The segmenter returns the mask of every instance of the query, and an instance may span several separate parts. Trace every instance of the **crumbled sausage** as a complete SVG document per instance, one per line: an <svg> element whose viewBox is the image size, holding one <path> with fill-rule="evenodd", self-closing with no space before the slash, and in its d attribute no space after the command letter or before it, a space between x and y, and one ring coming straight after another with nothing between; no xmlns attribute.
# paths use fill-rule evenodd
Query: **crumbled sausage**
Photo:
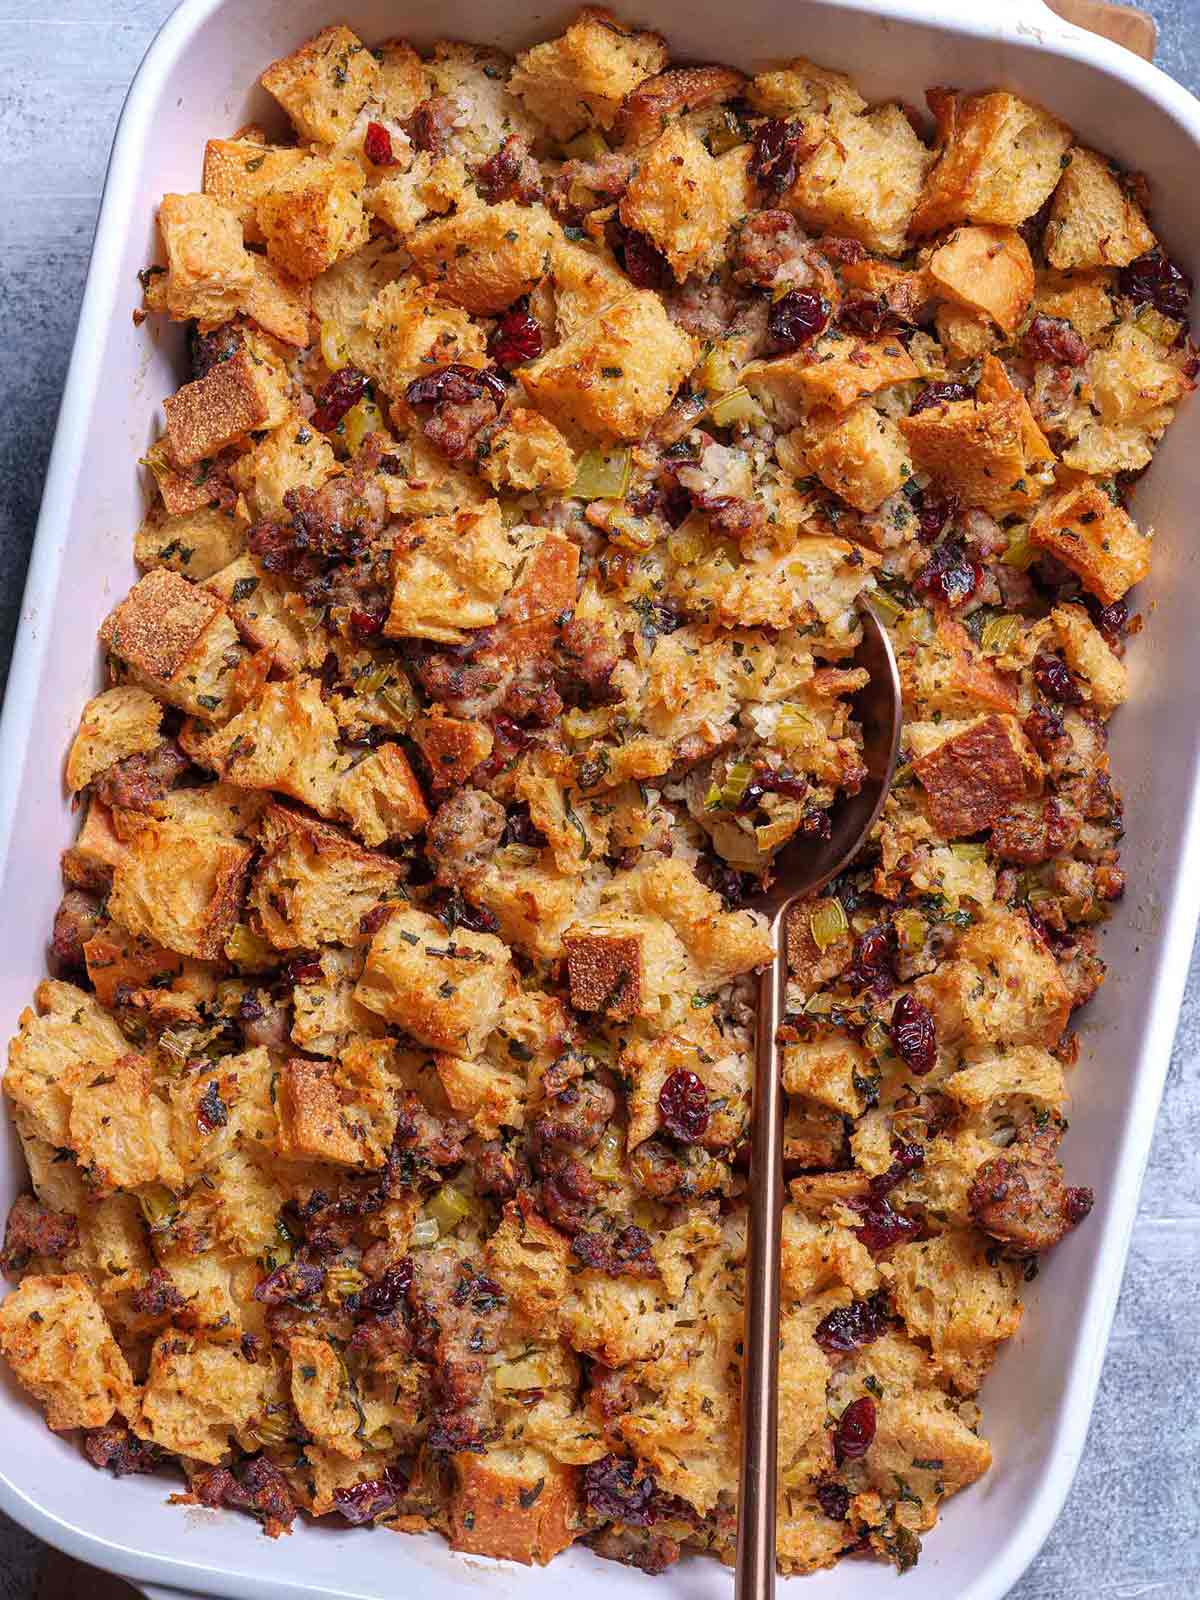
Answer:
<svg viewBox="0 0 1200 1600"><path fill-rule="evenodd" d="M1092 1189L1066 1187L1056 1153L1064 1131L1063 1123L1049 1119L1042 1128L1028 1123L1005 1152L981 1164L968 1193L969 1208L974 1221L990 1235L1025 1252L1036 1253L1051 1248L1088 1215L1095 1201Z"/></svg>

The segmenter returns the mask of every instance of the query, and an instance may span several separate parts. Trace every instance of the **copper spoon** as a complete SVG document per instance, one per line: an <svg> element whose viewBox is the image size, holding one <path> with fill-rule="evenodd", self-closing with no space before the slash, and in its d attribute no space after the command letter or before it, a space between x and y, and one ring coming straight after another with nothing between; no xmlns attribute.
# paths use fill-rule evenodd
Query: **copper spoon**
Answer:
<svg viewBox="0 0 1200 1600"><path fill-rule="evenodd" d="M869 671L870 681L854 698L855 712L863 731L863 758L869 774L858 794L841 801L831 813L832 832L828 840L798 839L784 848L775 861L772 885L753 902L769 916L769 932L777 955L759 977L751 1131L748 1254L746 1270L739 1518L735 1591L736 1600L770 1600L775 1591L780 1249L783 1202L783 1095L775 1041L784 1016L788 966L786 934L789 915L798 901L822 889L858 852L882 810L897 762L901 721L901 691L896 663L887 631L869 607L862 614L863 638L852 663Z"/></svg>

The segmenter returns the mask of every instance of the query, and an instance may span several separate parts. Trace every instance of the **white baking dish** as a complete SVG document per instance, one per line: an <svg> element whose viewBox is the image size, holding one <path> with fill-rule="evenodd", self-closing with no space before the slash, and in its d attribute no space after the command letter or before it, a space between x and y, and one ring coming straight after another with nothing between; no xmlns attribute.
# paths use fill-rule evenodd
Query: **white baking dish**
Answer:
<svg viewBox="0 0 1200 1600"><path fill-rule="evenodd" d="M134 462L158 431L158 401L180 382L180 340L133 327L138 268L154 257L154 208L163 191L198 188L203 139L272 114L254 74L326 22L342 17L369 41L403 31L421 45L446 35L519 48L558 29L569 10L462 0L185 0L154 42L132 88L117 135L47 484L0 734L0 830L5 918L0 934L0 1033L11 1034L39 976L59 889L56 858L76 827L61 781L62 761L82 703L100 681L95 627L135 577L130 550L143 499ZM965 1600L995 1600L1015 1582L1043 1541L1062 1504L1083 1448L1192 946L1200 869L1200 785L1197 780L1200 637L1190 563L1192 509L1200 502L1200 407L1185 405L1137 496L1138 519L1159 533L1154 574L1138 594L1151 629L1132 649L1133 702L1115 718L1114 761L1127 798L1129 896L1106 940L1111 979L1087 1012L1067 1156L1072 1181L1096 1187L1097 1207L1028 1292L1024 1328L1002 1356L984 1392L985 1424L997 1461L987 1478L948 1505L921 1558L924 1585ZM676 56L732 62L751 70L795 52L850 70L867 96L921 99L926 85L1010 86L1050 105L1090 141L1152 177L1161 232L1172 253L1200 276L1200 218L1191 193L1200 150L1200 106L1161 73L1118 49L1059 22L1033 0L742 0L724 7L685 0L638 0L621 9L667 33ZM112 1480L87 1466L73 1441L54 1437L8 1379L0 1380L1 1507L35 1533L85 1561L149 1583L257 1600L319 1595L375 1600L412 1587L435 1600L470 1590L506 1594L516 1581L546 1598L646 1595L646 1578L577 1550L538 1574L451 1554L440 1540L308 1525L272 1545L246 1517L167 1507L163 1479ZM879 1564L852 1562L786 1587L795 1595L859 1600L893 1581ZM731 1575L711 1561L689 1561L656 1581L659 1597L726 1595ZM4 1208L25 1180L13 1138L0 1173Z"/></svg>

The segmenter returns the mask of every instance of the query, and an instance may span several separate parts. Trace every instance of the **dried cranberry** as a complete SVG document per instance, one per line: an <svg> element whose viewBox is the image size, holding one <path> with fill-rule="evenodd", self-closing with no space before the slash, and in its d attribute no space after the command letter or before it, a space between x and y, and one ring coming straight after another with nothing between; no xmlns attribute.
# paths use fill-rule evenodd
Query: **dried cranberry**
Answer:
<svg viewBox="0 0 1200 1600"><path fill-rule="evenodd" d="M1089 1187L1068 1187L1065 1192L1063 1203L1063 1215L1071 1227L1076 1226L1089 1215L1094 1205L1094 1191Z"/></svg>
<svg viewBox="0 0 1200 1600"><path fill-rule="evenodd" d="M805 144L803 125L798 120L768 119L755 130L749 167L750 175L764 189L773 195L781 194L792 186Z"/></svg>
<svg viewBox="0 0 1200 1600"><path fill-rule="evenodd" d="M347 1487L334 1489L335 1507L350 1525L358 1526L372 1521L385 1511L391 1508L407 1487L407 1477L396 1465L390 1465L382 1478L366 1480Z"/></svg>
<svg viewBox="0 0 1200 1600"><path fill-rule="evenodd" d="M875 1437L876 1417L874 1401L868 1396L864 1396L849 1405L841 1415L834 1433L835 1460L839 1466L845 1461L861 1459L870 1447Z"/></svg>
<svg viewBox="0 0 1200 1600"><path fill-rule="evenodd" d="M825 1515L833 1520L845 1521L847 1517L850 1498L848 1489L843 1485L832 1482L819 1483L816 1490L816 1497Z"/></svg>
<svg viewBox="0 0 1200 1600"><path fill-rule="evenodd" d="M413 1265L410 1257L405 1257L398 1263L386 1269L380 1277L366 1286L358 1295L358 1304L361 1311L372 1315L383 1315L393 1310L405 1297L413 1279Z"/></svg>
<svg viewBox="0 0 1200 1600"><path fill-rule="evenodd" d="M810 786L808 780L787 768L775 769L765 766L757 768L738 802L737 809L739 813L750 813L756 808L765 794L774 793L796 800L804 800L810 792Z"/></svg>
<svg viewBox="0 0 1200 1600"><path fill-rule="evenodd" d="M895 1210L887 1198L872 1198L850 1202L863 1219L860 1227L854 1230L861 1243L873 1254L879 1254L901 1240L912 1236L920 1231L920 1224L903 1213Z"/></svg>
<svg viewBox="0 0 1200 1600"><path fill-rule="evenodd" d="M507 370L535 359L543 353L544 341L542 327L527 310L514 309L506 314L499 322L489 347L491 356L496 363Z"/></svg>
<svg viewBox="0 0 1200 1600"><path fill-rule="evenodd" d="M877 924L867 929L857 940L848 977L852 986L859 990L869 988L877 993L886 994L893 987L895 980L894 957L894 932L890 924Z"/></svg>
<svg viewBox="0 0 1200 1600"><path fill-rule="evenodd" d="M1137 304L1149 303L1164 316L1187 319L1192 291L1192 280L1156 247L1139 257L1121 270L1118 281L1119 291Z"/></svg>
<svg viewBox="0 0 1200 1600"><path fill-rule="evenodd" d="M816 1343L828 1354L845 1354L877 1339L884 1330L889 1316L886 1296L881 1290L867 1299L852 1301L849 1305L836 1308L817 1324L813 1336Z"/></svg>
<svg viewBox="0 0 1200 1600"><path fill-rule="evenodd" d="M1087 605L1096 626L1111 647L1115 647L1124 635L1128 625L1129 617L1128 606L1124 600L1118 600L1102 606L1090 596L1086 596Z"/></svg>
<svg viewBox="0 0 1200 1600"><path fill-rule="evenodd" d="M961 544L952 538L935 547L928 562L921 568L912 581L914 591L940 601L950 607L961 605L973 595L983 576L981 567L967 558Z"/></svg>
<svg viewBox="0 0 1200 1600"><path fill-rule="evenodd" d="M914 1075L926 1075L936 1062L936 1035L933 1015L927 1006L909 992L900 996L894 1007L891 1020L892 1041L898 1054Z"/></svg>
<svg viewBox="0 0 1200 1600"><path fill-rule="evenodd" d="M302 984L316 982L322 977L323 971L319 957L303 955L294 958L285 965L283 972L285 979L292 984Z"/></svg>
<svg viewBox="0 0 1200 1600"><path fill-rule="evenodd" d="M1070 367L1079 367L1087 361L1089 352L1087 343L1066 319L1037 314L1033 318L1022 340L1022 353L1033 360L1053 362Z"/></svg>
<svg viewBox="0 0 1200 1600"><path fill-rule="evenodd" d="M395 164L391 137L388 131L382 124L373 121L368 124L364 139L364 151L369 161L375 166L385 166Z"/></svg>
<svg viewBox="0 0 1200 1600"><path fill-rule="evenodd" d="M678 1069L670 1074L661 1088L659 1096L659 1109L663 1124L669 1133L681 1141L691 1143L701 1138L707 1129L710 1117L708 1097L704 1084L695 1073L685 1069Z"/></svg>
<svg viewBox="0 0 1200 1600"><path fill-rule="evenodd" d="M352 632L360 638L369 638L378 635L383 627L384 617L382 612L371 611L354 607L349 613L349 626Z"/></svg>
<svg viewBox="0 0 1200 1600"><path fill-rule="evenodd" d="M773 349L784 353L796 350L809 343L821 333L828 323L831 311L829 302L816 292L808 290L791 290L772 303L768 313L768 333Z"/></svg>
<svg viewBox="0 0 1200 1600"><path fill-rule="evenodd" d="M888 1169L872 1178L869 1185L869 1193L872 1199L882 1199L906 1177L913 1171L923 1166L925 1159L925 1148L917 1142L904 1143L897 1141L892 1146L893 1159Z"/></svg>
<svg viewBox="0 0 1200 1600"><path fill-rule="evenodd" d="M504 383L497 373L487 369L477 369L464 364L454 363L436 369L412 381L405 391L405 400L412 406L428 405L435 406L443 404L464 405L487 391L501 407L508 396Z"/></svg>
<svg viewBox="0 0 1200 1600"><path fill-rule="evenodd" d="M276 1268L256 1285L252 1293L255 1300L270 1306L311 1300L324 1289L325 1271L319 1266L310 1263L292 1262Z"/></svg>
<svg viewBox="0 0 1200 1600"><path fill-rule="evenodd" d="M1033 671L1034 681L1042 695L1048 700L1067 705L1082 704L1084 696L1074 677L1060 656L1050 653L1040 653L1034 658Z"/></svg>
<svg viewBox="0 0 1200 1600"><path fill-rule="evenodd" d="M670 286L673 276L667 259L654 243L644 234L635 230L625 230L622 247L624 269L627 275L638 288L664 290Z"/></svg>
<svg viewBox="0 0 1200 1600"><path fill-rule="evenodd" d="M956 501L951 497L940 497L926 490L921 494L918 512L918 538L921 543L927 545L933 544L944 528L956 509Z"/></svg>
<svg viewBox="0 0 1200 1600"><path fill-rule="evenodd" d="M918 392L911 405L910 415L914 415L935 405L971 399L973 391L966 385L959 382L948 382L944 381L931 383Z"/></svg>
<svg viewBox="0 0 1200 1600"><path fill-rule="evenodd" d="M356 367L346 366L334 372L320 390L311 419L313 426L323 432L331 432L363 395L368 383L367 375Z"/></svg>
<svg viewBox="0 0 1200 1600"><path fill-rule="evenodd" d="M597 1516L635 1526L650 1526L656 1519L657 1485L652 1473L635 1480L636 1462L610 1454L586 1466L583 1475L583 1497L585 1505Z"/></svg>
<svg viewBox="0 0 1200 1600"><path fill-rule="evenodd" d="M837 319L839 326L864 337L874 337L887 325L894 327L898 325L883 296L849 298L843 301L838 310Z"/></svg>
<svg viewBox="0 0 1200 1600"><path fill-rule="evenodd" d="M218 1081L214 1078L210 1082L204 1094L200 1099L197 1106L197 1122L202 1132L209 1133L228 1123L228 1108L220 1095Z"/></svg>

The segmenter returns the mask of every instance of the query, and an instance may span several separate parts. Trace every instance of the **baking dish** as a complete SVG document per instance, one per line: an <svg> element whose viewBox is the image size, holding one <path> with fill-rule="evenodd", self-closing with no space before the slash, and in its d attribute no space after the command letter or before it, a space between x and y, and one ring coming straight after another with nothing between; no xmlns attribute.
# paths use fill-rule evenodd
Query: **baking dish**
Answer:
<svg viewBox="0 0 1200 1600"><path fill-rule="evenodd" d="M331 10L328 0L186 0L160 33L139 72L120 123L49 474L0 734L0 833L6 921L0 933L0 1028L10 1034L44 966L44 944L58 896L57 857L76 826L64 793L60 767L82 703L100 682L95 627L135 578L130 547L143 502L133 463L158 431L158 401L181 380L182 339L133 326L138 269L155 255L153 211L163 191L195 189L204 138L251 120L275 120L253 74L336 15L369 40L403 31L419 45L446 34L518 48L559 29L569 9L500 8L480 0L360 0ZM1200 411L1185 404L1137 495L1138 519L1160 535L1154 573L1138 594L1153 627L1131 652L1132 702L1114 722L1114 765L1126 792L1130 829L1124 858L1132 891L1106 940L1111 979L1085 1014L1068 1153L1072 1179L1097 1189L1094 1215L1056 1251L1051 1270L1028 1290L1025 1326L1001 1357L984 1392L986 1431L997 1453L994 1471L948 1506L921 1559L925 1579L968 1600L995 1600L1030 1562L1059 1510L1083 1447L1191 949L1197 902L1189 887L1200 864L1200 724L1191 687L1200 679L1200 646L1187 579L1186 516L1200 492ZM621 9L667 33L676 56L732 62L752 71L795 52L851 70L866 95L920 101L927 84L1005 85L1047 103L1080 133L1153 179L1160 231L1170 252L1194 273L1200 266L1200 229L1186 187L1200 147L1200 106L1155 69L1054 19L1037 0L977 0L965 21L952 0L749 0L723 11L674 0L644 0ZM0 1476L0 1507L39 1535L87 1562L151 1583L252 1600L313 1596L379 1600L403 1580L437 1600L470 1590L505 1594L518 1576L513 1567L455 1556L437 1539L399 1539L382 1531L305 1527L271 1546L250 1519L166 1506L164 1480L130 1478L117 1485L88 1466L71 1440L55 1438L7 1378L0 1382L0 1412L9 1446ZM643 1593L645 1578L577 1549L522 1581L546 1596ZM806 1580L808 1594L858 1600L890 1579L878 1564L848 1563ZM725 1594L731 1577L713 1562L692 1562L659 1579L659 1593ZM9 1203L24 1179L15 1140L9 1137L0 1174L0 1202Z"/></svg>

